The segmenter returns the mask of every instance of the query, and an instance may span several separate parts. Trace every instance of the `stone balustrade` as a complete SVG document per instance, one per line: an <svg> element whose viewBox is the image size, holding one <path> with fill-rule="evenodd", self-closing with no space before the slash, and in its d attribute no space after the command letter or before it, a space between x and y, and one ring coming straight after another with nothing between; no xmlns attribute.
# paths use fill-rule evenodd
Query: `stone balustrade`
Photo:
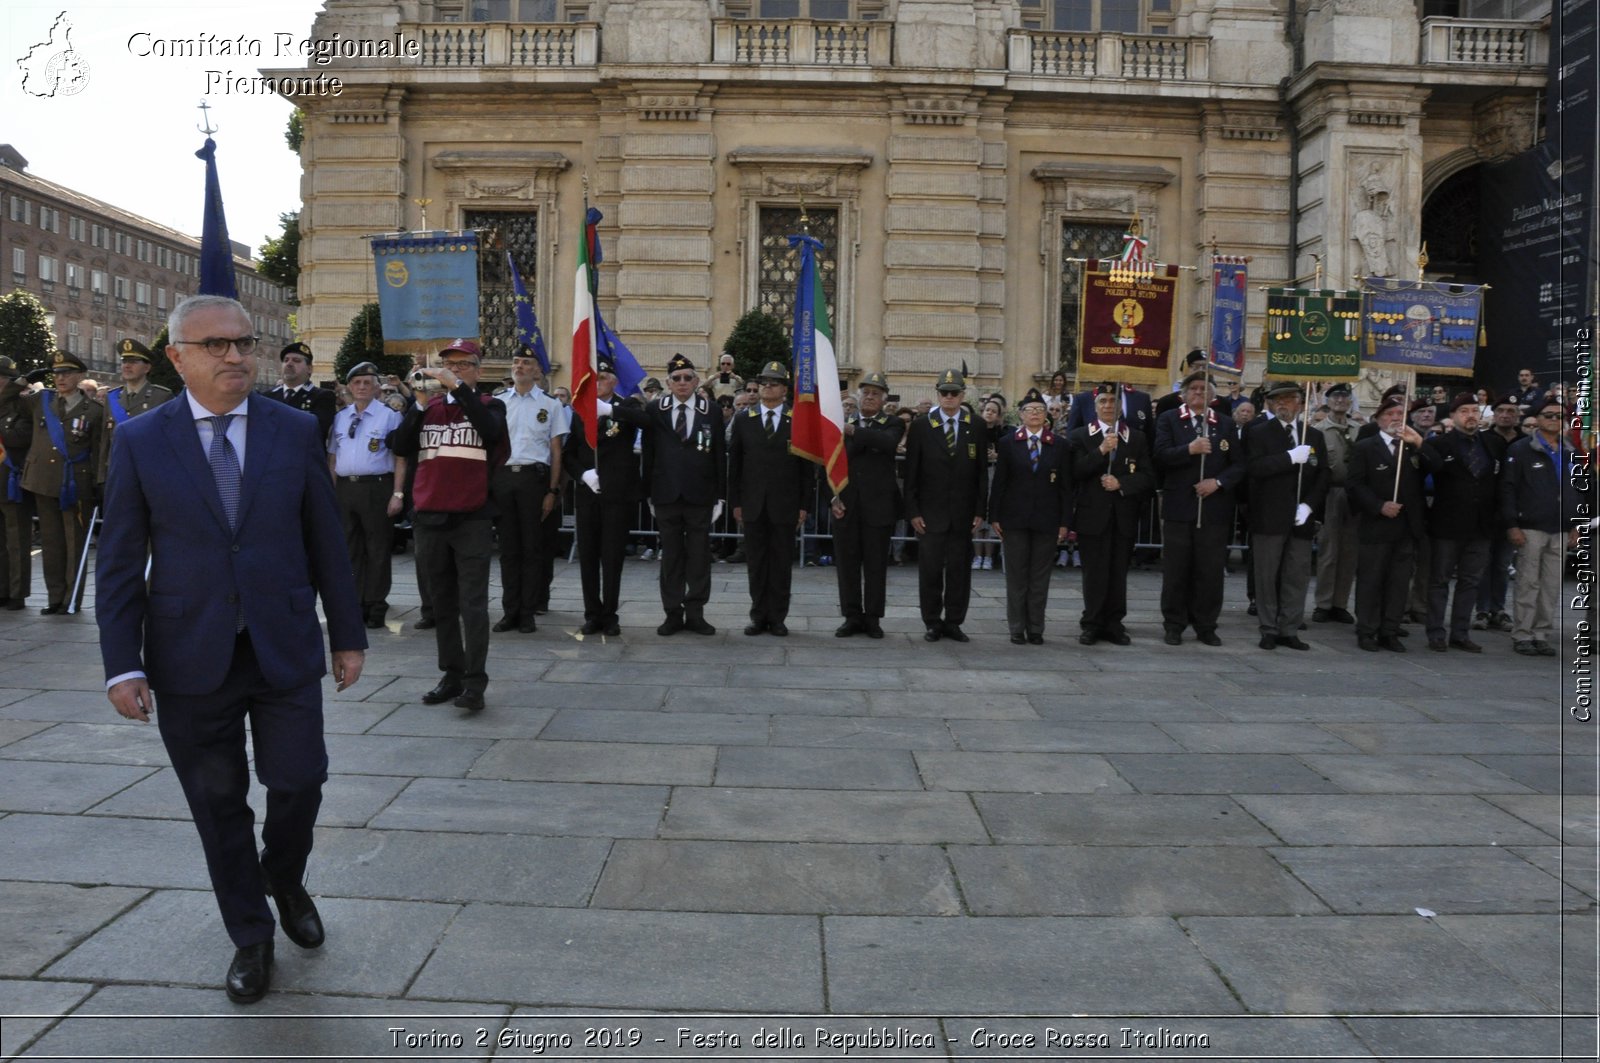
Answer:
<svg viewBox="0 0 1600 1063"><path fill-rule="evenodd" d="M1471 65L1500 68L1513 67L1542 67L1548 60L1548 33L1538 22L1430 17L1423 21L1421 61L1425 64Z"/></svg>
<svg viewBox="0 0 1600 1063"><path fill-rule="evenodd" d="M758 66L781 65L813 65L837 67L889 66L893 24L880 21L843 22L802 19L715 19L713 25L713 62Z"/></svg>
<svg viewBox="0 0 1600 1063"><path fill-rule="evenodd" d="M1013 74L1040 77L1097 78L1118 77L1131 80L1202 81L1209 77L1209 41L1205 39L1152 35L1072 33L1048 31L1012 30L1008 40L1008 71Z"/></svg>
<svg viewBox="0 0 1600 1063"><path fill-rule="evenodd" d="M420 54L416 65L435 68L514 67L553 68L596 67L598 59L599 26L591 23L430 23L403 25L400 30L403 37L418 40Z"/></svg>

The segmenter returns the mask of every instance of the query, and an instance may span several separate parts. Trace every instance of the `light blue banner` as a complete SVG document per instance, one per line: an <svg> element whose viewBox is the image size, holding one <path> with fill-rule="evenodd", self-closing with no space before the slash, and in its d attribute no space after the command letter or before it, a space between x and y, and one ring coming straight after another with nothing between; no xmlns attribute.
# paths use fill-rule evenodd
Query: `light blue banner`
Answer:
<svg viewBox="0 0 1600 1063"><path fill-rule="evenodd" d="M373 238L372 245L386 354L410 354L460 338L475 338L479 335L477 241L475 233L437 233Z"/></svg>

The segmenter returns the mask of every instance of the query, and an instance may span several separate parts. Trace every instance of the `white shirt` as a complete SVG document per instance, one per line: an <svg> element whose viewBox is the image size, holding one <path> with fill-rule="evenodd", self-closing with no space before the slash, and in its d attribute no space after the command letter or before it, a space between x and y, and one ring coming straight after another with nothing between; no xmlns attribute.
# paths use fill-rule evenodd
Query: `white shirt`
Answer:
<svg viewBox="0 0 1600 1063"><path fill-rule="evenodd" d="M229 414L234 418L229 423L227 431L228 440L233 445L242 475L245 468L247 428L247 412L248 399L242 401ZM199 435L202 454L209 461L209 453L213 437L213 427L209 419L215 415L200 404L187 388L184 393L196 422L195 426Z"/></svg>
<svg viewBox="0 0 1600 1063"><path fill-rule="evenodd" d="M335 457L335 476L380 475L394 472L394 456L387 446L386 437L401 424L402 416L374 398L359 415L354 403L338 411L334 419L326 450Z"/></svg>
<svg viewBox="0 0 1600 1063"><path fill-rule="evenodd" d="M535 385L525 394L519 394L513 387L495 395L506 407L510 453L507 465L551 464L552 453L551 438L566 436L570 430L570 412L557 400Z"/></svg>

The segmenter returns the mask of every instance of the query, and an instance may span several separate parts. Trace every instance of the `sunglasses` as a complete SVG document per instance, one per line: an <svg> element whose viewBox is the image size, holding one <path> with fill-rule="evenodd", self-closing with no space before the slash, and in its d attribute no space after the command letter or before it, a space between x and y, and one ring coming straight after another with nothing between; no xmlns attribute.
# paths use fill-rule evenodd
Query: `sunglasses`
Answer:
<svg viewBox="0 0 1600 1063"><path fill-rule="evenodd" d="M693 382L696 377L692 374L678 374L668 377L673 382Z"/></svg>

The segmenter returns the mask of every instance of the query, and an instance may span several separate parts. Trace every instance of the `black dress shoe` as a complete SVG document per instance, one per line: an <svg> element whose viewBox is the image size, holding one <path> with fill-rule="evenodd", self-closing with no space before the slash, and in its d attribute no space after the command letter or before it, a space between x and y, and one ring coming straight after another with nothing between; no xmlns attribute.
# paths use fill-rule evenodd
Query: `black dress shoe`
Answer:
<svg viewBox="0 0 1600 1063"><path fill-rule="evenodd" d="M774 637L786 637L789 633L785 623L781 621L770 623L769 630Z"/></svg>
<svg viewBox="0 0 1600 1063"><path fill-rule="evenodd" d="M1467 652L1480 654L1484 652L1482 646L1476 643L1469 638L1461 638L1457 639L1450 639L1447 644L1453 648Z"/></svg>
<svg viewBox="0 0 1600 1063"><path fill-rule="evenodd" d="M1258 644L1263 649L1268 650L1272 650L1276 648L1279 643L1275 635L1262 635Z"/></svg>
<svg viewBox="0 0 1600 1063"><path fill-rule="evenodd" d="M278 884L271 882L263 869L263 879L268 893L273 899L279 915L279 923L285 934L294 944L307 949L315 949L323 944L325 937L324 927L314 903L300 882Z"/></svg>
<svg viewBox="0 0 1600 1063"><path fill-rule="evenodd" d="M1346 609L1335 607L1329 610L1330 619L1336 622L1346 624L1354 624L1355 618Z"/></svg>
<svg viewBox="0 0 1600 1063"><path fill-rule="evenodd" d="M365 621L365 628L374 630L384 628L384 622L382 618L368 617Z"/></svg>
<svg viewBox="0 0 1600 1063"><path fill-rule="evenodd" d="M494 632L499 633L508 632L518 627L518 618L512 614L507 614L494 624L491 629Z"/></svg>
<svg viewBox="0 0 1600 1063"><path fill-rule="evenodd" d="M247 1004L256 1002L264 997L270 985L270 975L274 958L274 944L271 939L263 942L237 949L226 975L225 988L228 998L235 1003Z"/></svg>
<svg viewBox="0 0 1600 1063"><path fill-rule="evenodd" d="M1010 635L1009 641L1015 645L1025 645L1027 641L1026 635L1020 633Z"/></svg>
<svg viewBox="0 0 1600 1063"><path fill-rule="evenodd" d="M670 636L684 629L684 621L682 617L677 615L669 615L657 629L657 634L661 636Z"/></svg>
<svg viewBox="0 0 1600 1063"><path fill-rule="evenodd" d="M863 623L852 618L844 621L834 632L835 637L847 638L857 633L863 633L868 630Z"/></svg>
<svg viewBox="0 0 1600 1063"><path fill-rule="evenodd" d="M1182 633L1177 631L1169 631L1164 632L1163 640L1166 645L1173 646L1178 646L1182 644Z"/></svg>
<svg viewBox="0 0 1600 1063"><path fill-rule="evenodd" d="M1315 622L1321 623L1330 622L1332 618L1330 609L1324 608L1316 608L1313 612L1311 619Z"/></svg>
<svg viewBox="0 0 1600 1063"><path fill-rule="evenodd" d="M1311 647L1297 636L1278 636L1276 640L1278 645L1301 651L1308 651Z"/></svg>
<svg viewBox="0 0 1600 1063"><path fill-rule="evenodd" d="M432 618L423 618L414 622L412 626L414 630L430 630L437 627L437 622Z"/></svg>
<svg viewBox="0 0 1600 1063"><path fill-rule="evenodd" d="M26 607L26 603L25 599L11 599L7 601L5 608L9 611L18 611L22 610Z"/></svg>
<svg viewBox="0 0 1600 1063"><path fill-rule="evenodd" d="M1041 645L1045 642L1041 633L1035 632L1031 632L1026 634L1026 641L1032 645Z"/></svg>
<svg viewBox="0 0 1600 1063"><path fill-rule="evenodd" d="M612 621L605 626L603 633L607 636L613 637L620 636L621 630L619 623Z"/></svg>
<svg viewBox="0 0 1600 1063"><path fill-rule="evenodd" d="M484 692L468 690L463 692L454 699L453 703L456 707L472 711L482 711L485 706Z"/></svg>
<svg viewBox="0 0 1600 1063"><path fill-rule="evenodd" d="M760 635L767 629L765 624L752 622L744 627L743 631L744 635L752 637Z"/></svg>
<svg viewBox="0 0 1600 1063"><path fill-rule="evenodd" d="M1442 653L1447 652L1448 646L1445 639L1429 639L1427 643L1427 648L1431 651Z"/></svg>
<svg viewBox="0 0 1600 1063"><path fill-rule="evenodd" d="M928 642L937 642L941 637L941 632L940 628L934 626L930 626L925 629L924 640Z"/></svg>
<svg viewBox="0 0 1600 1063"><path fill-rule="evenodd" d="M40 615L53 615L64 614L66 611L65 606L58 604L52 604L40 609Z"/></svg>
<svg viewBox="0 0 1600 1063"><path fill-rule="evenodd" d="M537 630L536 623L530 619L519 623L517 630L521 633L529 634L533 633Z"/></svg>
<svg viewBox="0 0 1600 1063"><path fill-rule="evenodd" d="M959 625L945 624L942 629L943 636L959 643L965 643L970 642L970 638L961 629Z"/></svg>
<svg viewBox="0 0 1600 1063"><path fill-rule="evenodd" d="M702 617L696 617L684 621L684 628L693 633L705 636L715 635L716 631L715 627L708 622Z"/></svg>
<svg viewBox="0 0 1600 1063"><path fill-rule="evenodd" d="M1107 640L1113 644L1119 646L1126 646L1131 644L1131 637L1124 631L1119 631L1106 636Z"/></svg>
<svg viewBox="0 0 1600 1063"><path fill-rule="evenodd" d="M464 688L460 682L446 679L441 681L435 688L424 694L421 700L425 704L439 704L453 699L462 693Z"/></svg>
<svg viewBox="0 0 1600 1063"><path fill-rule="evenodd" d="M1379 637L1378 642L1383 649L1393 652L1403 653L1407 652L1404 644L1398 637L1392 636Z"/></svg>
<svg viewBox="0 0 1600 1063"><path fill-rule="evenodd" d="M1256 602L1252 600L1249 604L1247 610L1247 615L1254 616L1258 615L1258 608Z"/></svg>
<svg viewBox="0 0 1600 1063"><path fill-rule="evenodd" d="M1197 635L1198 641L1205 645L1213 647L1222 645L1222 640L1213 632L1202 632Z"/></svg>
<svg viewBox="0 0 1600 1063"><path fill-rule="evenodd" d="M1364 651L1373 652L1378 652L1381 648L1379 642L1376 638L1369 636L1358 636L1358 648Z"/></svg>
<svg viewBox="0 0 1600 1063"><path fill-rule="evenodd" d="M1098 641L1098 633L1091 631L1083 631L1078 638L1079 645L1092 646Z"/></svg>
<svg viewBox="0 0 1600 1063"><path fill-rule="evenodd" d="M603 626L599 621L593 620L588 620L579 628L580 634L586 635L592 635L599 634L602 630Z"/></svg>
<svg viewBox="0 0 1600 1063"><path fill-rule="evenodd" d="M880 639L884 638L884 631L876 620L869 621L869 625L866 629L866 633L870 639Z"/></svg>
<svg viewBox="0 0 1600 1063"><path fill-rule="evenodd" d="M1396 637L1403 638L1409 637L1411 633L1409 629L1402 626L1397 628L1394 634Z"/></svg>

